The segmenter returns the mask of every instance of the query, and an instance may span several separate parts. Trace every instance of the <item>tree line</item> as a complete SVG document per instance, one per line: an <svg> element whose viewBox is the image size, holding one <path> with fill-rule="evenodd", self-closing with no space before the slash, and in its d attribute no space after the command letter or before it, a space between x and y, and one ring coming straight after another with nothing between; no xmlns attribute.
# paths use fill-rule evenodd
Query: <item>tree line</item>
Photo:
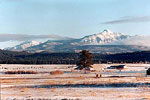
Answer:
<svg viewBox="0 0 150 100"><path fill-rule="evenodd" d="M4 50L0 50L0 64L77 64L79 60L80 56L80 54L78 53L36 53L18 52ZM150 51L142 51L140 52L127 53L113 54L107 54L93 53L92 56L93 60L92 58L94 64L103 63L141 63L150 62Z"/></svg>

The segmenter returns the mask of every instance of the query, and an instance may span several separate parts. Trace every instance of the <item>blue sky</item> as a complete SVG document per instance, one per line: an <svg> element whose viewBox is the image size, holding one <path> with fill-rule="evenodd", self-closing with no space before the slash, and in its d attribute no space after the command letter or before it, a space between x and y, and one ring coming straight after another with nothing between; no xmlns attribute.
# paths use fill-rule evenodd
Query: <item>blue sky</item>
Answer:
<svg viewBox="0 0 150 100"><path fill-rule="evenodd" d="M0 49L23 41L18 40L11 40L9 34L22 35L49 35L56 35L64 37L68 37L77 38L92 34L99 33L105 29L109 29L115 32L121 32L125 34L134 35L150 35L150 0L0 0L0 37L3 38L4 34L10 38L4 41L0 41Z"/></svg>

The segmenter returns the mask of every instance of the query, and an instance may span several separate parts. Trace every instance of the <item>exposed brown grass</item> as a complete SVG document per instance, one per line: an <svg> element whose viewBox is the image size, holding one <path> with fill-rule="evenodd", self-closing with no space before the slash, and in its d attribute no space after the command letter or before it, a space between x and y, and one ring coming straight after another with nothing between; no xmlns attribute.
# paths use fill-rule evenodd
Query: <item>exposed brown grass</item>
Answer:
<svg viewBox="0 0 150 100"><path fill-rule="evenodd" d="M57 71L51 71L50 74L53 75L64 74L64 72L59 70L55 70Z"/></svg>
<svg viewBox="0 0 150 100"><path fill-rule="evenodd" d="M37 72L35 71L25 71L21 70L19 71L6 71L5 74L37 74Z"/></svg>

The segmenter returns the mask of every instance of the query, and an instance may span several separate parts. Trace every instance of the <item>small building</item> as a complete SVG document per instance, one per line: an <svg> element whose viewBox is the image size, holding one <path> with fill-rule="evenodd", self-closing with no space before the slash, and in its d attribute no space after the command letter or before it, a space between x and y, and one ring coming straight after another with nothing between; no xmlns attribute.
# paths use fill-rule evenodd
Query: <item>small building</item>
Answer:
<svg viewBox="0 0 150 100"><path fill-rule="evenodd" d="M125 68L125 65L116 65L112 66L106 68L108 69L121 69Z"/></svg>

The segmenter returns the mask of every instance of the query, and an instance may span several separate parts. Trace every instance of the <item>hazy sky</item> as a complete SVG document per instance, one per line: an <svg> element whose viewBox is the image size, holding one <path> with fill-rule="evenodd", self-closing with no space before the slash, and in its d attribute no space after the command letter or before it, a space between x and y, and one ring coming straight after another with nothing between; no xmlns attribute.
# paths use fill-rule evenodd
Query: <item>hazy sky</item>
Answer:
<svg viewBox="0 0 150 100"><path fill-rule="evenodd" d="M99 33L105 29L109 29L115 32L121 32L125 34L134 35L150 35L150 0L0 0L0 37L3 38L10 37L4 41L0 41L0 48L9 46L14 45L20 41L11 40L11 37L25 35L30 36L34 36L38 35L39 36L43 35L45 36L57 35L63 37L68 37L77 38L92 34ZM55 39L54 36L51 37Z"/></svg>

